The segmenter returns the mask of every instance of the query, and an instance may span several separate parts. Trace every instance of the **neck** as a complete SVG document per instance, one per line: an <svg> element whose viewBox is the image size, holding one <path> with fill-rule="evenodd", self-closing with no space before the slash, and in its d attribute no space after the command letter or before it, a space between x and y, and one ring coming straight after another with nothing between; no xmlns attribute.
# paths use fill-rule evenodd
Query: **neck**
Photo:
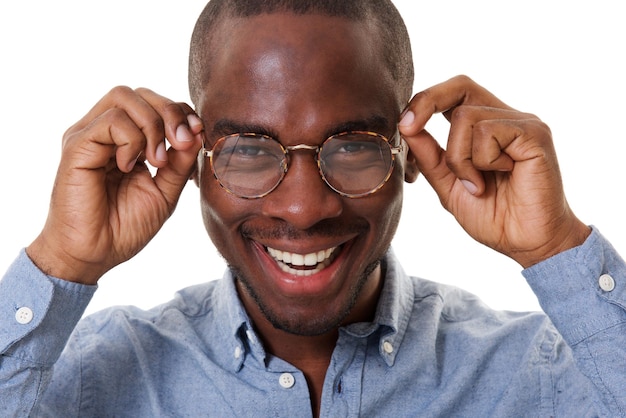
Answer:
<svg viewBox="0 0 626 418"><path fill-rule="evenodd" d="M329 361L337 341L339 327L353 323L373 321L375 314L378 300L383 284L383 270L379 264L369 276L358 295L357 300L346 317L342 319L338 325L321 334L315 335L300 335L277 328L270 322L257 303L250 295L244 286L238 281L236 282L239 295L246 310L252 321L256 331L263 342L266 351L298 367L299 359L324 359ZM324 306L318 306L319 311L324 311Z"/></svg>
<svg viewBox="0 0 626 418"><path fill-rule="evenodd" d="M239 281L237 281L237 289L244 306L254 324L256 330L263 343L267 352L286 361L303 372L306 378L310 393L313 415L318 417L321 403L322 391L325 378L337 340L340 326L347 325L351 323L373 321L383 282L382 268L378 266L371 274L357 297L357 302L340 324L326 332L318 335L308 336L299 335L276 328L266 317L253 299ZM321 305L318 309L325 309Z"/></svg>

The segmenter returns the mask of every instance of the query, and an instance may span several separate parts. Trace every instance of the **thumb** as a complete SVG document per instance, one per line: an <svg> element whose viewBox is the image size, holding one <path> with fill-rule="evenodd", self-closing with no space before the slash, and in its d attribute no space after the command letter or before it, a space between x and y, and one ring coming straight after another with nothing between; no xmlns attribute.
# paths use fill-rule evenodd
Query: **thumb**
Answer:
<svg viewBox="0 0 626 418"><path fill-rule="evenodd" d="M167 151L168 155L168 165L157 170L154 180L157 187L166 201L171 212L174 209L185 185L186 185L194 169L197 159L198 153L202 144L202 133L195 135L194 141L194 145L184 150L177 150L172 147Z"/></svg>
<svg viewBox="0 0 626 418"><path fill-rule="evenodd" d="M449 168L446 163L446 152L438 143L433 136L424 129L413 135L402 135L409 147L410 152L415 160L419 171L426 179L433 188L443 203L447 202L451 192L457 181L457 177Z"/></svg>

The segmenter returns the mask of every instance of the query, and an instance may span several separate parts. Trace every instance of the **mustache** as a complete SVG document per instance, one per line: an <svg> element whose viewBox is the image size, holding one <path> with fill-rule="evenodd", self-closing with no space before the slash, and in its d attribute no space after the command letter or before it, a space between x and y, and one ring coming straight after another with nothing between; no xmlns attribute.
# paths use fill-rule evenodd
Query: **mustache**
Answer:
<svg viewBox="0 0 626 418"><path fill-rule="evenodd" d="M242 235L247 238L258 239L278 239L283 238L294 239L299 239L317 237L339 237L354 234L359 234L364 232L370 228L367 222L361 219L358 219L348 223L335 220L324 220L317 223L311 227L305 230L298 229L286 222L282 221L269 227L263 226L245 224L241 225L240 230Z"/></svg>

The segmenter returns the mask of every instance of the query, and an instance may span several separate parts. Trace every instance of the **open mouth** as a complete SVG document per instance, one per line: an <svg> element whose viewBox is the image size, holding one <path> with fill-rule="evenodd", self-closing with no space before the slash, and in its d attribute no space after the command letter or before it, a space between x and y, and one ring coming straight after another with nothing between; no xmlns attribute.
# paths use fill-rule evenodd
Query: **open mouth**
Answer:
<svg viewBox="0 0 626 418"><path fill-rule="evenodd" d="M309 276L318 273L332 263L336 256L340 247L334 247L312 253L304 254L300 254L283 251L268 247L265 248L267 252L277 263L282 270L287 273L298 276Z"/></svg>

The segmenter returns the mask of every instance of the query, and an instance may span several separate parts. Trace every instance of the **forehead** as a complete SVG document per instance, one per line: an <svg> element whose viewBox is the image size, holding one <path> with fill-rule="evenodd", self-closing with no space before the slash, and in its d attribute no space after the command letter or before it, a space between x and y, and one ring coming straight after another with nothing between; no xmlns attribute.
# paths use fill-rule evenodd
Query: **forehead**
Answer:
<svg viewBox="0 0 626 418"><path fill-rule="evenodd" d="M212 62L207 63L210 76L198 103L198 108L208 128L222 117L262 125L269 125L276 131L295 124L305 130L357 118L388 117L398 109L393 80L381 57L380 46L373 23L319 15L296 15L288 13L275 13L246 18L231 18L221 22L213 43Z"/></svg>

